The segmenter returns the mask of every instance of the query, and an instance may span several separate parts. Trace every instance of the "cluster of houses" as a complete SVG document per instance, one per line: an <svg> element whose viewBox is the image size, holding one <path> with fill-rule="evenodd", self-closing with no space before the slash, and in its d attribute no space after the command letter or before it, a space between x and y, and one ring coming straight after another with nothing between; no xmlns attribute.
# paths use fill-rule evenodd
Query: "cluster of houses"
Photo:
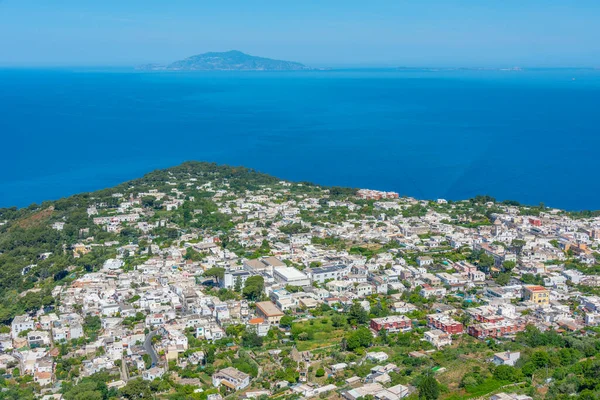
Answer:
<svg viewBox="0 0 600 400"><path fill-rule="evenodd" d="M407 315L419 308L401 299L404 292L418 288L421 296L439 304L428 316L424 339L438 349L451 345L456 335L467 334L480 339L511 337L531 323L543 329L555 328L575 330L600 324L600 298L573 290L572 285L598 286L599 279L565 267L566 253L587 265L596 262L592 252L600 242L600 219L573 219L554 209L534 218L520 215L518 207L501 206L503 213L492 214L493 224L471 227L447 222L454 220L449 214L431 209L423 216L403 217L402 211L414 205L427 206L427 202L398 197L396 193L360 190L358 198L374 200L375 215L358 215L359 206L351 201L328 200L304 195L289 200L289 184L281 182L279 190L263 189L238 195L224 187L208 184L196 188L210 193L220 213L230 215L235 224L230 238L246 248L258 248L267 240L271 255L252 259L239 256L222 245L218 236L196 229L181 231L169 248L153 244L151 232L154 227L180 228L169 219L154 219L155 210L142 204L145 197L160 200L165 211L175 211L187 201L194 201L174 184L171 192L150 191L136 194L116 194L118 208L100 202L86 211L94 223L106 231L118 233L128 226L150 243L145 249L133 244L123 246L116 242L97 242L89 235L71 249L79 257L97 246L114 247L117 257L106 261L100 271L81 276L68 286L56 288L53 294L59 301L56 310L15 317L9 334L0 335L1 365L17 366L44 387L55 382L54 360L57 344L83 338L85 317L100 317L101 329L96 339L77 348L76 354L88 356L80 375L85 376L123 364L140 372L143 379L152 380L164 374L166 362L203 364L204 354L187 354L189 331L199 340L213 341L225 338L227 325L241 322L263 337L288 313L310 310L325 304L343 310L356 302L369 311L367 297L376 294L388 296L389 316L370 319L368 326L373 331L403 332L411 330L416 322ZM365 381L342 394L346 399L372 397L391 399L406 397L410 389L404 385L388 386L384 371L374 371L371 382ZM206 291L202 283L211 280L222 289L239 290L252 275L264 277L264 294L268 300L251 305L247 300L222 300ZM249 388L250 376L231 367L213 373L212 385L235 391ZM484 270L473 263L446 259L442 254L467 247L493 257L493 265ZM392 244L387 251L366 255L322 244L329 237L358 246L371 243ZM311 224L301 217L305 212L326 213L339 209L353 216L344 221ZM509 261L515 264L512 281L504 287L491 280ZM464 311L443 303L448 296L484 304ZM294 389L305 396L316 396L333 389L306 385ZM528 285L518 280L524 274L540 275L544 284ZM132 268L124 269L126 257L144 257L145 261ZM213 268L223 268L223 277L206 279L202 273ZM188 248L203 255L200 262L185 257ZM580 309L572 311L564 301L577 298ZM284 233L286 225L302 226L298 233ZM496 355L503 362L512 362L514 354ZM123 383L130 377L125 368L120 368ZM515 240L523 242L517 252L512 245ZM144 360L146 353L152 356L152 366ZM452 207L441 198L436 204ZM381 353L372 359L384 362ZM61 223L54 223L54 229L62 229ZM193 177L185 185L195 186ZM154 334L159 340L147 340Z"/></svg>

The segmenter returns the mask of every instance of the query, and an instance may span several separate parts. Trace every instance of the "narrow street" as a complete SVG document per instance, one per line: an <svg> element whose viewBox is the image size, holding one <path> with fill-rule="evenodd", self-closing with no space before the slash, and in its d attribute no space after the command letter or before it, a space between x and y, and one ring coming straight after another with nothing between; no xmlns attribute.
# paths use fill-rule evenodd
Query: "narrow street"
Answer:
<svg viewBox="0 0 600 400"><path fill-rule="evenodd" d="M146 352L150 355L152 362L152 366L156 366L158 363L159 359L157 354L155 350L152 345L152 339L157 333L157 331L153 331L146 335L146 337L144 343L144 348Z"/></svg>

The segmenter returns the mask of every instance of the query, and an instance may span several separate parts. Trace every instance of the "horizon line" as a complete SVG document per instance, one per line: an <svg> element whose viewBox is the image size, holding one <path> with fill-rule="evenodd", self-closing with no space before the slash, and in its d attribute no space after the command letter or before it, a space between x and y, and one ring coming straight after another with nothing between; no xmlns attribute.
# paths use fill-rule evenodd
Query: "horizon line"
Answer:
<svg viewBox="0 0 600 400"><path fill-rule="evenodd" d="M404 69L437 69L454 70L459 69L482 70L515 69L551 69L556 70L565 69L577 69L600 70L600 66L592 65L553 66L535 65L520 65L516 64L506 65L457 65L453 66L447 65L404 65L366 64L333 64L329 65L311 64L303 64L314 70L337 70L360 69L370 70L377 69L389 69L393 70ZM93 68L120 69L135 69L141 66L156 63L120 64L24 64L0 63L0 69L68 69L72 68L79 69ZM236 72L236 70L199 70L183 71L179 72ZM256 70L256 72L287 72L284 70L279 71L273 70ZM239 72L251 72L254 70L239 70ZM310 69L305 71L310 73Z"/></svg>

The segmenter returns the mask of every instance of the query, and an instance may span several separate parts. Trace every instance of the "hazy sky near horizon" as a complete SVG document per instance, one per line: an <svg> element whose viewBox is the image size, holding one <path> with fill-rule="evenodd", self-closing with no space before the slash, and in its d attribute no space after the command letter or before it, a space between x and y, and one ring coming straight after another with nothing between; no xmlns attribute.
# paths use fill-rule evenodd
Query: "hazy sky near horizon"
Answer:
<svg viewBox="0 0 600 400"><path fill-rule="evenodd" d="M295 0L220 0L216 1L174 0L0 0L0 66L124 66L155 62L162 63L209 51L239 50L255 55L296 61L315 66L600 66L600 0Z"/></svg>

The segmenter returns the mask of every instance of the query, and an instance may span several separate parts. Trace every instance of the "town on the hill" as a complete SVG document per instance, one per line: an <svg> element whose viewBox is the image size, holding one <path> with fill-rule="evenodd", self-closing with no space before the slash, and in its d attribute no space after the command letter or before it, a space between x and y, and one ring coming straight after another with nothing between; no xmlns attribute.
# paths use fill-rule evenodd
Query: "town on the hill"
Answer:
<svg viewBox="0 0 600 400"><path fill-rule="evenodd" d="M600 218L594 213L571 213L541 205L533 207L483 196L463 201L426 201L375 190L358 190L284 181L246 169L199 163L186 163L109 189L18 209L0 209L0 285L2 300L0 339L0 399L207 399L246 398L309 399L467 399L520 400L545 398L595 399L600 397L600 266Z"/></svg>

